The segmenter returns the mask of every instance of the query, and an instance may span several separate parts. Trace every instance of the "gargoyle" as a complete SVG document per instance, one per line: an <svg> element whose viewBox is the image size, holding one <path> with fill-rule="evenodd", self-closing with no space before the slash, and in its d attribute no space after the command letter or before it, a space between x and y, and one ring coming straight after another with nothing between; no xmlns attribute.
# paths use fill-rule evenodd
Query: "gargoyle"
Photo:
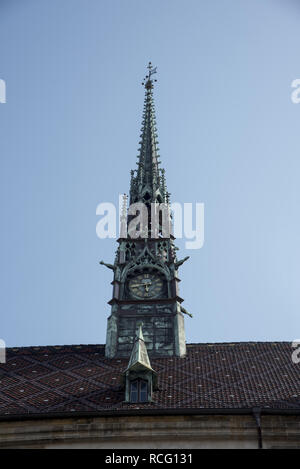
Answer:
<svg viewBox="0 0 300 469"><path fill-rule="evenodd" d="M102 265L103 265L110 269L114 271L116 270L116 266L114 265L105 263L101 260L99 263Z"/></svg>
<svg viewBox="0 0 300 469"><path fill-rule="evenodd" d="M185 308L181 306L180 309L181 307L181 312L191 317L192 319L193 315L192 314L188 312Z"/></svg>
<svg viewBox="0 0 300 469"><path fill-rule="evenodd" d="M175 265L174 263L176 269L186 261L188 260L190 256L188 256L183 259L176 262L175 261Z"/></svg>

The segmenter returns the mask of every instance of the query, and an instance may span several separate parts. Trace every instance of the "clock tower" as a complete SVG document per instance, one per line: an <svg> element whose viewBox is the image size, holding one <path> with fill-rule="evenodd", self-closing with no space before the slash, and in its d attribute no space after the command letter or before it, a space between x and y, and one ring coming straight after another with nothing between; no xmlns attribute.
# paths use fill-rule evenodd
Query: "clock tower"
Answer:
<svg viewBox="0 0 300 469"><path fill-rule="evenodd" d="M123 204L121 216L121 231L114 265L100 262L113 270L113 296L110 302L111 314L108 319L105 355L109 358L120 357L129 357L135 341L137 331L142 324L144 339L149 356L184 356L186 352L184 321L183 313L189 314L181 305L178 286L180 280L178 276L178 268L187 258L178 261L173 236L165 226L171 227L172 223L169 207L169 194L166 189L165 172L160 166L153 97L153 86L155 81L152 77L156 70L149 62L148 73L143 84L145 88L145 95L140 144L137 166L137 170L131 172L129 208L127 206L127 196L123 195ZM146 217L146 222L142 230L142 210ZM130 228L132 224L140 230L133 232ZM134 225L137 213L140 217L138 222ZM139 209L142 203L144 210Z"/></svg>

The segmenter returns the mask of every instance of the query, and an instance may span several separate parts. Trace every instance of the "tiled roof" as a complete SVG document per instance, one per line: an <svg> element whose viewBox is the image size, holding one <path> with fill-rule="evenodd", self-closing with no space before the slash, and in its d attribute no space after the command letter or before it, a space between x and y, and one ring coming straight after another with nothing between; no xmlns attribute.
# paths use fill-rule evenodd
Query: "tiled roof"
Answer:
<svg viewBox="0 0 300 469"><path fill-rule="evenodd" d="M0 364L0 417L15 415L48 414L70 412L100 412L109 411L117 413L123 410L149 409L158 410L189 409L243 409L257 407L268 409L281 409L300 410L300 364L294 364L291 359L292 351L291 344L286 342L272 343L244 342L243 343L191 344L187 346L187 356L183 358L171 357L151 359L151 366L157 373L159 390L154 392L152 404L125 404L121 376L127 365L129 360L104 358L104 345L87 345L14 348L7 350L7 364Z"/></svg>

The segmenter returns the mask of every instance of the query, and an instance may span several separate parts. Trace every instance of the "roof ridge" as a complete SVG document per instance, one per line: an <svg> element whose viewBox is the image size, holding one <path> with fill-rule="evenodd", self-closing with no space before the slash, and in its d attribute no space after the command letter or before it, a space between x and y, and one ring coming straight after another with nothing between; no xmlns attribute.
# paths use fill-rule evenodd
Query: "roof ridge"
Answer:
<svg viewBox="0 0 300 469"><path fill-rule="evenodd" d="M67 348L76 348L76 349L92 347L95 348L105 348L105 344L66 344L64 345L44 345L22 346L16 346L6 347L7 352L8 351L14 351L29 350L40 351L38 350L52 349L59 350Z"/></svg>
<svg viewBox="0 0 300 469"><path fill-rule="evenodd" d="M65 344L63 345L44 345L22 346L15 346L7 347L6 350L9 351L33 350L36 351L47 349L59 350L69 348L74 348L78 349L83 348L105 348L105 344ZM190 343L186 343L187 347L202 346L221 346L219 345L228 346L238 345L271 344L288 344L292 342L287 340L279 341L254 341L220 342L202 342L196 343L192 342Z"/></svg>
<svg viewBox="0 0 300 469"><path fill-rule="evenodd" d="M292 342L287 340L283 341L275 341L269 340L271 341L243 341L229 342L231 341L225 342L211 342L195 343L191 343L187 344L187 346L191 346L208 345L214 346L219 345L226 345L230 346L235 345L241 345L252 344L250 345L257 344L288 344Z"/></svg>

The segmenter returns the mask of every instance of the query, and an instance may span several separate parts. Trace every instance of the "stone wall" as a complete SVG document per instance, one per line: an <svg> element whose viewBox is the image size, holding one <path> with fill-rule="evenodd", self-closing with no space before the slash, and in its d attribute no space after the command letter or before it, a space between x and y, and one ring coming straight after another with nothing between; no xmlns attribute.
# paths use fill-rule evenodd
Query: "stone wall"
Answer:
<svg viewBox="0 0 300 469"><path fill-rule="evenodd" d="M198 448L258 448L258 430L254 417L250 415L208 415L144 416L128 416L77 418L46 419L0 422L0 448L99 448L112 449L129 448L172 449L176 450ZM263 448L300 448L300 416L286 415L263 415L261 419L262 431Z"/></svg>
<svg viewBox="0 0 300 469"><path fill-rule="evenodd" d="M142 323L143 333L149 356L185 356L186 350L184 324L184 319L177 302L167 304L127 304L114 307L111 315L108 319L106 346L106 356L110 358L119 357L124 357L129 359L138 328L138 324Z"/></svg>
<svg viewBox="0 0 300 469"><path fill-rule="evenodd" d="M155 306L138 305L135 309L135 314L131 316L125 315L127 311L122 311L124 314L119 316L118 329L118 356L129 357L131 352L137 329L137 325L142 322L143 326L143 334L149 356L161 354L163 356L169 355L174 355L175 351L174 330L174 313L170 307L153 305Z"/></svg>

